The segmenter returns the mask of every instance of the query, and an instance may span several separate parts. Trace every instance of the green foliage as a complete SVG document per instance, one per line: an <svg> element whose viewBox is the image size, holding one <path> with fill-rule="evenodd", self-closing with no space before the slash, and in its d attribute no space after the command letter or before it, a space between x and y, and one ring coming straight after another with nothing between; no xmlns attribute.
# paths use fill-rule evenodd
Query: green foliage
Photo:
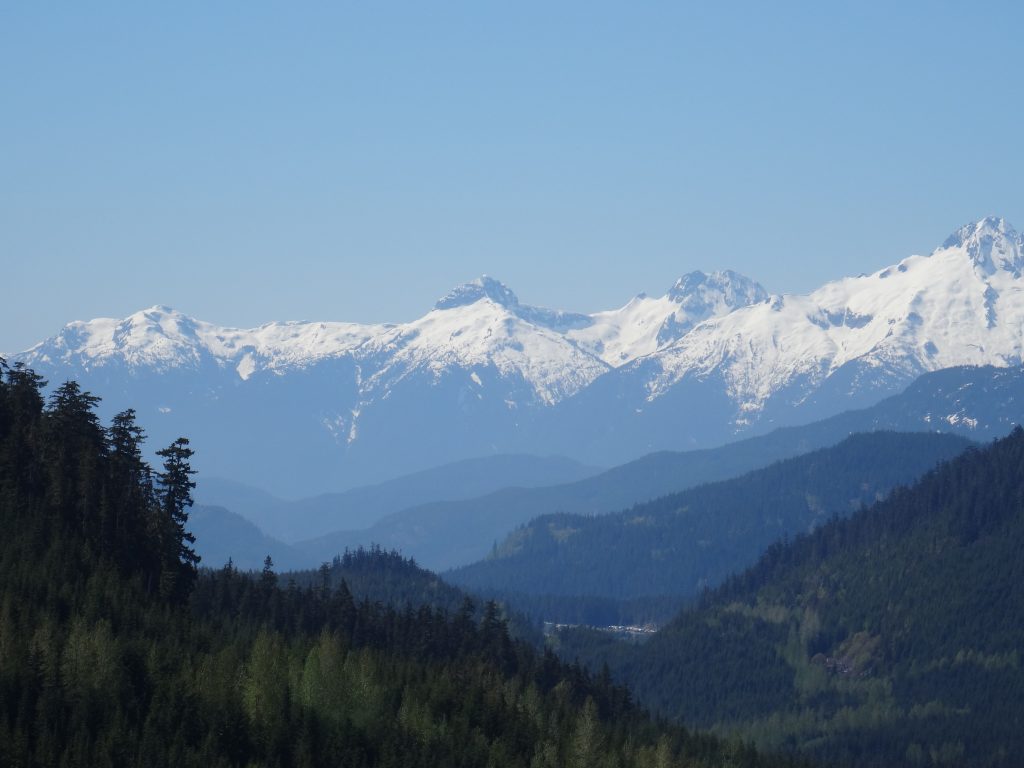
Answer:
<svg viewBox="0 0 1024 768"><path fill-rule="evenodd" d="M455 611L427 603L396 605L356 598L344 580L334 582L330 565L306 584L278 578L269 559L262 574L240 573L230 565L215 571L197 571L187 532L191 450L183 439L161 453L165 464L155 484L138 451L142 434L127 411L105 430L93 416L94 398L66 384L44 408L39 379L23 368L3 369L0 378L0 692L0 766L517 766L780 765L743 747L654 722L634 705L627 691L512 637L497 605L462 603ZM415 564L376 562L393 556L373 552L354 555L348 572L397 574Z"/></svg>
<svg viewBox="0 0 1024 768"><path fill-rule="evenodd" d="M835 520L791 542L773 545L754 567L726 581L643 646L624 645L579 629L559 636L561 652L596 665L607 662L620 680L629 682L641 700L664 714L754 740L762 748L794 750L835 764L863 766L918 765L1013 766L1024 751L1024 673L1020 665L1024 623L1024 431L1019 430L983 450L975 449L927 474L920 482L845 520Z"/></svg>

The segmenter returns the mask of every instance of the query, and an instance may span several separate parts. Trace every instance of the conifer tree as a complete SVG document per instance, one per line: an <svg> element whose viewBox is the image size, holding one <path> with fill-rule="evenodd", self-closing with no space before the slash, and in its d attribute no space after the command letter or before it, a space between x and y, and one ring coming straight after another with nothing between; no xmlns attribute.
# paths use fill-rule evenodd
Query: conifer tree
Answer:
<svg viewBox="0 0 1024 768"><path fill-rule="evenodd" d="M159 510L157 518L157 537L162 550L160 589L164 596L185 597L196 577L198 564L200 559L191 545L195 543L195 536L187 530L188 510L193 504L191 492L196 484L191 478L195 473L188 460L194 455L187 438L180 437L168 447L156 453L164 459L163 472L157 474Z"/></svg>
<svg viewBox="0 0 1024 768"><path fill-rule="evenodd" d="M135 410L129 409L115 415L106 433L109 447L108 472L110 489L105 499L109 517L104 523L111 529L109 534L124 567L131 569L143 565L142 560L149 555L144 544L146 540L146 522L140 512L153 507L152 480L149 467L143 459L141 445L145 438L144 430L135 422Z"/></svg>
<svg viewBox="0 0 1024 768"><path fill-rule="evenodd" d="M90 531L93 539L97 531L93 524L99 516L100 491L102 484L100 464L104 457L105 435L94 410L101 399L82 389L77 381L66 381L50 395L47 426L51 439L47 440L48 453L45 465L51 476L49 500L55 509L82 532Z"/></svg>
<svg viewBox="0 0 1024 768"><path fill-rule="evenodd" d="M274 568L272 557L268 554L265 558L263 568L261 574L261 583L267 591L272 590L277 584L277 577Z"/></svg>

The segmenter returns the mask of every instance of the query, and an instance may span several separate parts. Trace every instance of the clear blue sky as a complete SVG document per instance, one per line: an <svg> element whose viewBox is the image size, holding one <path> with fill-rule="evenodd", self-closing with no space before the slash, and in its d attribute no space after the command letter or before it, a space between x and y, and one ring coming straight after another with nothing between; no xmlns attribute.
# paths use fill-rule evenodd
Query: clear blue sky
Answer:
<svg viewBox="0 0 1024 768"><path fill-rule="evenodd" d="M120 315L160 302L221 324L250 325L273 319L406 320L418 316L451 286L485 272L500 277L527 302L576 310L610 309L641 290L659 294L686 270L731 267L757 278L773 291L802 291L840 275L868 271L936 245L959 224L994 212L1024 228L1024 66L1019 41L1024 16L1019 3L801 3L587 3L3 3L0 19L0 350L15 351L51 334L69 319Z"/></svg>

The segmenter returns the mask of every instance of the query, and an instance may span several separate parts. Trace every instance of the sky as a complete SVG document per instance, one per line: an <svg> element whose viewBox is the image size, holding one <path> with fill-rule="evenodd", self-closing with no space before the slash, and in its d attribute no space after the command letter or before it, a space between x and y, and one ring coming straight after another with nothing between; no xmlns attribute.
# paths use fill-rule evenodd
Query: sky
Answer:
<svg viewBox="0 0 1024 768"><path fill-rule="evenodd" d="M658 296L686 271L731 268L756 278L772 292L801 292L843 275L869 272L914 253L928 253L962 223L994 213L1024 229L1023 62L1017 42L1024 16L1021 3L504 2L354 3L2 3L0 12L0 351L15 352L54 334L69 320L121 316L161 303L211 322L246 327L273 320L410 321L452 287L485 273L503 280L527 303L583 312L614 308L641 291Z"/></svg>

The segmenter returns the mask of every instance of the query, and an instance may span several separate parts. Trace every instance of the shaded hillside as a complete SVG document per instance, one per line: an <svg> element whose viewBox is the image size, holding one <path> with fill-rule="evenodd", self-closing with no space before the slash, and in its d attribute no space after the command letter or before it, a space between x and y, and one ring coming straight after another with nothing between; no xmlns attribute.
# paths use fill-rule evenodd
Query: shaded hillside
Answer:
<svg viewBox="0 0 1024 768"><path fill-rule="evenodd" d="M828 761L857 766L928 765L1016 766L1024 749L1024 672L1019 661L1024 643L1024 430L985 448L973 450L927 474L919 483L848 519L834 521L795 541L773 545L757 564L705 596L700 605L684 612L644 647L610 643L604 637L577 630L561 636L562 652L598 664L608 661L618 679L630 683L644 702L671 716L755 738L763 746L795 749Z"/></svg>
<svg viewBox="0 0 1024 768"><path fill-rule="evenodd" d="M624 599L658 595L694 596L705 587L718 584L731 573L753 564L766 548L781 537L798 535L837 516L846 516L884 496L894 486L911 481L941 462L960 453L971 443L953 435L878 432L852 436L836 446L784 461L732 480L705 485L609 515L595 516L547 515L512 533L488 560L449 572L448 579L470 590L498 589L541 595L590 595Z"/></svg>
<svg viewBox="0 0 1024 768"><path fill-rule="evenodd" d="M778 461L838 443L851 434L878 430L948 432L983 441L1006 433L1013 425L1024 422L1024 368L962 367L922 375L904 392L865 409L848 412L803 426L783 428L761 436L706 450L655 453L578 482L536 489L507 489L481 497L452 502L437 502L413 507L384 518L368 529L341 531L297 544L300 554L311 567L348 548L376 544L399 549L435 569L458 567L482 558L513 529L540 515L553 513L596 514L619 511L630 506L701 484L735 477Z"/></svg>
<svg viewBox="0 0 1024 768"><path fill-rule="evenodd" d="M296 567L301 563L289 546L267 535L245 517L222 507L201 505L195 505L190 516L190 529L196 537L195 547L204 564L210 567L221 567L230 560L240 570L260 570L265 559L269 554L277 566L283 568Z"/></svg>
<svg viewBox="0 0 1024 768"><path fill-rule="evenodd" d="M437 574L421 568L413 561L396 552L387 552L374 548L369 550L361 549L347 552L315 570L291 571L284 576L300 587L312 587L338 589L343 582L356 599L403 607L408 604L417 607L425 605L455 613L460 609L467 596L462 590L443 581Z"/></svg>
<svg viewBox="0 0 1024 768"><path fill-rule="evenodd" d="M531 488L574 482L598 473L599 469L560 456L498 455L464 460L405 475L377 484L357 487L343 492L322 494L290 501L281 499L242 484L219 478L204 479L197 488L196 497L199 503L224 507L250 520L264 532L284 542L306 539L342 529L369 527L383 517L415 505L438 501L453 501L483 495L504 488Z"/></svg>

